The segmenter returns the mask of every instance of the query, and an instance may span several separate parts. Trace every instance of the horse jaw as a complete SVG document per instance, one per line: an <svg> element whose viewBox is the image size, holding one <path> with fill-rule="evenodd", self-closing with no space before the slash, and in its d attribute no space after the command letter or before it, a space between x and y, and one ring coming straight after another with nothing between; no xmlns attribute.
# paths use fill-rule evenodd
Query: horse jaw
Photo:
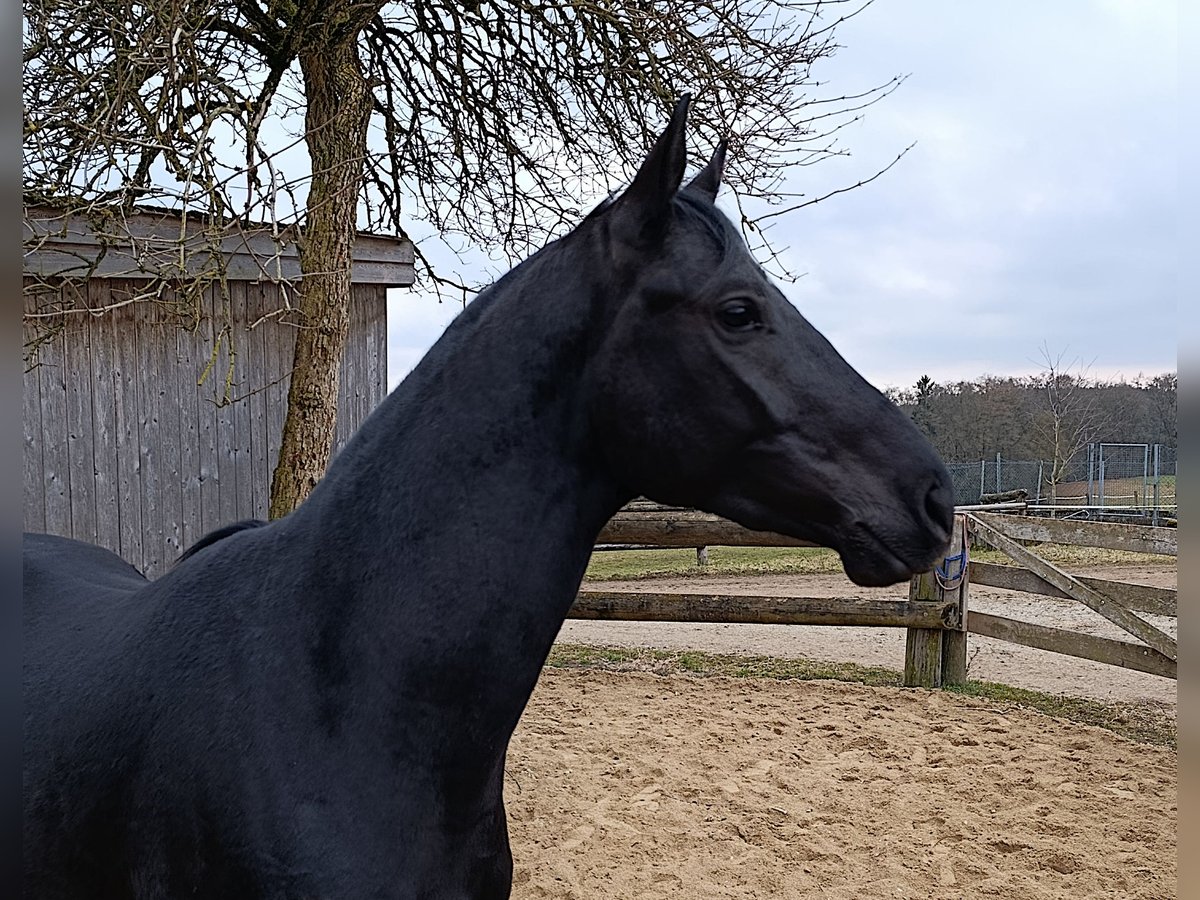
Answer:
<svg viewBox="0 0 1200 900"><path fill-rule="evenodd" d="M744 449L737 473L722 480L695 503L697 507L729 519L751 530L773 532L823 545L837 551L849 579L862 586L879 587L901 582L930 569L942 557L949 543L952 524L952 507L947 487L937 479L932 468L919 493L907 501L891 487L883 467L852 466L815 454L800 435L792 431L758 442Z"/></svg>

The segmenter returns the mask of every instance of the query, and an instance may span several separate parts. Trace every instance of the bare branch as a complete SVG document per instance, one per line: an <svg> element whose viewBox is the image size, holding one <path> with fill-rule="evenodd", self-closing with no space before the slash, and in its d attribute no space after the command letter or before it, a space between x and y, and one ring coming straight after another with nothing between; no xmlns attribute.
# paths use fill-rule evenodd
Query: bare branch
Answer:
<svg viewBox="0 0 1200 900"><path fill-rule="evenodd" d="M873 88L822 94L812 67L837 51L835 28L871 4L846 0L684 0L671 4L581 0L549 5L536 0L426 0L408 5L380 0L149 0L36 0L26 5L25 188L35 198L74 196L100 203L154 203L276 223L297 222L313 172L289 148L305 131L297 55L312 41L358 40L359 57L376 95L360 207L363 227L401 233L412 223L517 257L577 222L581 210L625 180L660 123L661 111L682 89L694 92L697 161L723 136L731 141L729 181L739 198L759 198L776 208L746 223L768 255L777 254L762 237L762 223L875 180L903 155L871 177L800 204L781 189L788 169L846 153L837 143L841 130L904 80L897 77ZM427 257L417 263L430 276Z"/></svg>
<svg viewBox="0 0 1200 900"><path fill-rule="evenodd" d="M913 142L903 149L891 162L871 176L848 186L832 190L818 197L768 213L759 215L748 223L757 230L762 222L810 206L828 199L833 196L861 187L872 182L887 172L901 160L917 143Z"/></svg>

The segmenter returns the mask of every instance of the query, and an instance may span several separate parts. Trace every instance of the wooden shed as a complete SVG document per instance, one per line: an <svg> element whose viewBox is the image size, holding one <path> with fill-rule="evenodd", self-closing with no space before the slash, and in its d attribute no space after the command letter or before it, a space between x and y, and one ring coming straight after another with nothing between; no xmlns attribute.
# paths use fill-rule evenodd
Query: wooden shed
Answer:
<svg viewBox="0 0 1200 900"><path fill-rule="evenodd" d="M193 228L173 212L137 212L122 222L123 242L115 244L88 218L47 209L25 209L23 427L24 528L83 539L111 549L151 577L161 574L185 547L208 531L241 518L266 516L271 475L277 461L298 320L291 304L299 268L295 245L266 230L229 229L214 238L213 229ZM335 454L386 393L386 290L413 284L413 248L408 240L362 233L355 242L349 337L341 372ZM202 280L161 281L187 273Z"/></svg>

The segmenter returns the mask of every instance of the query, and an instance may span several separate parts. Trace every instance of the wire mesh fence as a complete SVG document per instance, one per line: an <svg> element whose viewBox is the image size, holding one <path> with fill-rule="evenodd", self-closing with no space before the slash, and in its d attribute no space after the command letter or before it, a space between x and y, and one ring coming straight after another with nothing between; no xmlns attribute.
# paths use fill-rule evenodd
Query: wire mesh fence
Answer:
<svg viewBox="0 0 1200 900"><path fill-rule="evenodd" d="M1177 466L1177 448L1156 444L1097 443L1089 445L1056 474L1050 460L1010 460L997 455L993 458L947 465L954 483L956 504L963 505L977 504L983 496L1023 490L1031 503L1065 508L1096 508L1110 511L1127 510L1157 518L1160 513L1175 515L1177 504L1176 486Z"/></svg>

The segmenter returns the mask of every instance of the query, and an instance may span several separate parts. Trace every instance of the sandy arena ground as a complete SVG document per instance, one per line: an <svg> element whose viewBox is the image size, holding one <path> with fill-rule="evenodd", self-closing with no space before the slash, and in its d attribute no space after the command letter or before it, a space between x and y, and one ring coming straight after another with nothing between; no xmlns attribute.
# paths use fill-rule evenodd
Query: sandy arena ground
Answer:
<svg viewBox="0 0 1200 900"><path fill-rule="evenodd" d="M1176 896L1176 755L1170 750L1135 744L1104 731L935 691L872 688L832 682L785 682L546 670L510 748L506 791L515 860L514 898L816 898L1062 898L1171 898Z"/></svg>
<svg viewBox="0 0 1200 900"><path fill-rule="evenodd" d="M514 738L508 758L506 792L515 864L514 898L890 898L1172 898L1176 896L1176 752L1135 743L1098 729L939 691L876 688L832 682L796 682L546 670ZM901 668L903 630L567 622L561 641L819 658ZM1175 706L1174 681L973 637L971 676L1053 692ZM614 589L864 596L871 594L834 575L801 578L661 580L613 583ZM1073 603L972 587L972 608L1117 637L1123 635L1089 610ZM1174 587L1174 569L1118 569L1085 573ZM1173 630L1174 619L1154 621Z"/></svg>

